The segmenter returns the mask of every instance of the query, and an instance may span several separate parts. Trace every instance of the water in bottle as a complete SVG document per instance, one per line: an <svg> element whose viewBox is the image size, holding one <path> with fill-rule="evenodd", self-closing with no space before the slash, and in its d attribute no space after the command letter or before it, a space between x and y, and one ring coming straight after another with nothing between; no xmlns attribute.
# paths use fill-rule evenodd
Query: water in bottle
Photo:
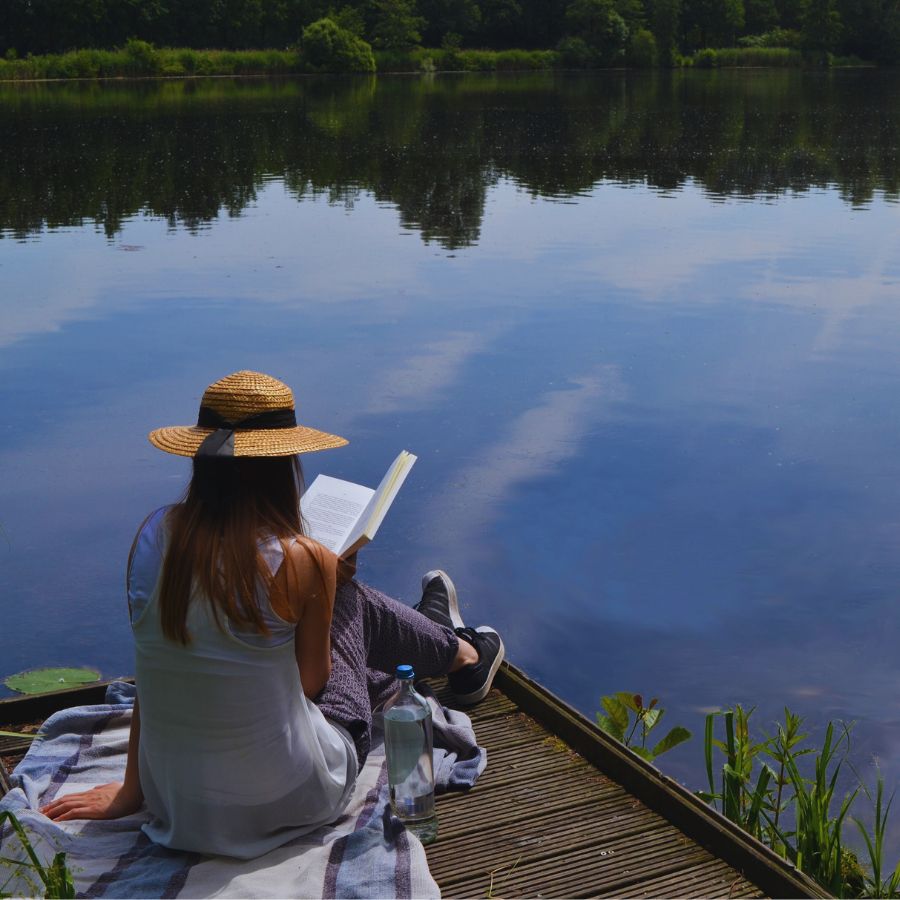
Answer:
<svg viewBox="0 0 900 900"><path fill-rule="evenodd" d="M437 822L434 806L433 742L431 710L427 702L413 687L414 672L411 666L401 665L396 670L399 686L398 691L384 704L383 715L390 798L393 811L424 844L432 842L437 836Z"/></svg>

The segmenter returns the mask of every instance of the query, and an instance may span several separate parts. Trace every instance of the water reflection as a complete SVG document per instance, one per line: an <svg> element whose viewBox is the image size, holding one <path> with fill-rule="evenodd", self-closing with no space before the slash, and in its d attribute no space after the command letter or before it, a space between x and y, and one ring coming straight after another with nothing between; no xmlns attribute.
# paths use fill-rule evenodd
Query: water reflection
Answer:
<svg viewBox="0 0 900 900"><path fill-rule="evenodd" d="M88 85L8 86L0 89L0 232L22 239L43 229L93 222L111 237L138 211L166 218L171 226L197 230L223 213L235 217L255 202L261 187L274 176L282 179L296 198L321 197L351 207L363 190L398 209L403 226L451 250L478 242L488 189L500 178L510 178L533 196L564 200L585 196L599 181L653 186L665 195L693 180L712 199L739 197L769 200L781 194L837 185L844 201L861 207L878 192L893 199L898 195L899 85L890 74L871 72L763 72L608 74L595 78L542 74L523 77L395 78L240 83L227 81L152 83L123 87Z"/></svg>
<svg viewBox="0 0 900 900"><path fill-rule="evenodd" d="M786 701L813 717L859 718L860 760L878 752L890 777L900 772L893 648L900 637L895 610L900 571L900 421L897 416L900 259L895 252L897 77L889 73L699 73L415 79L37 87L0 90L0 282L0 398L5 414L0 437L0 587L4 616L0 654L8 670L39 664L94 664L111 676L133 668L120 576L134 528L150 508L177 497L187 469L154 450L144 440L149 427L192 420L203 385L238 367L268 370L296 386L302 420L352 438L347 450L309 457L307 468L373 484L402 446L420 459L362 568L364 578L413 601L418 573L441 564L458 580L466 616L501 627L513 658L587 713L612 689L662 693L671 719L700 729L702 708L740 700L771 720ZM698 787L703 764L695 745L674 752L666 767Z"/></svg>

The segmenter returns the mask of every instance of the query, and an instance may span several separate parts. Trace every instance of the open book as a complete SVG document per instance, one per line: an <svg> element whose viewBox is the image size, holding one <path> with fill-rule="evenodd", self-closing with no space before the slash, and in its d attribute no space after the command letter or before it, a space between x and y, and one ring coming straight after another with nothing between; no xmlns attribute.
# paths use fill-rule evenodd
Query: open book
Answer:
<svg viewBox="0 0 900 900"><path fill-rule="evenodd" d="M400 451L376 490L361 485L319 474L305 492L301 500L301 511L308 535L340 556L348 556L373 539L380 525L417 458L407 451Z"/></svg>

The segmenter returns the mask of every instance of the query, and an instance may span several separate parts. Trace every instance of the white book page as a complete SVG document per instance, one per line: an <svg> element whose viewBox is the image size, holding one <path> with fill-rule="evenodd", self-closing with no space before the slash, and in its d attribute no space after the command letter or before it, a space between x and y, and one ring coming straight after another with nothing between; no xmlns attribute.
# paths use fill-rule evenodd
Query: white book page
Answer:
<svg viewBox="0 0 900 900"><path fill-rule="evenodd" d="M375 493L372 489L346 481L319 474L303 495L301 502L301 512L308 529L309 536L339 555L347 545L347 540L358 524L360 518Z"/></svg>
<svg viewBox="0 0 900 900"><path fill-rule="evenodd" d="M366 508L361 514L358 521L344 541L343 551L359 543L362 538L372 540L417 457L407 451L401 451L390 467L376 490L372 494Z"/></svg>

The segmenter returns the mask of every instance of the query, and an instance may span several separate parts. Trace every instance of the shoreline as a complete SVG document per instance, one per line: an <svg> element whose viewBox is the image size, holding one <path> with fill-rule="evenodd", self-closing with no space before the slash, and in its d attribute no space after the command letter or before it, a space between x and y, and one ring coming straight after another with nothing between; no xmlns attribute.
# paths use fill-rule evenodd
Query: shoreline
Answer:
<svg viewBox="0 0 900 900"><path fill-rule="evenodd" d="M375 71L316 70L295 50L196 50L189 48L157 48L139 41L117 50L87 49L15 59L0 59L0 84L168 81L236 78L257 79L361 75L403 75L527 73L537 72L678 71L688 70L787 69L822 70L853 68L878 68L875 64L863 60L834 58L817 61L805 58L799 51L772 47L778 53L744 53L740 47L699 51L674 66L574 66L557 50L413 48L407 51L374 51Z"/></svg>

